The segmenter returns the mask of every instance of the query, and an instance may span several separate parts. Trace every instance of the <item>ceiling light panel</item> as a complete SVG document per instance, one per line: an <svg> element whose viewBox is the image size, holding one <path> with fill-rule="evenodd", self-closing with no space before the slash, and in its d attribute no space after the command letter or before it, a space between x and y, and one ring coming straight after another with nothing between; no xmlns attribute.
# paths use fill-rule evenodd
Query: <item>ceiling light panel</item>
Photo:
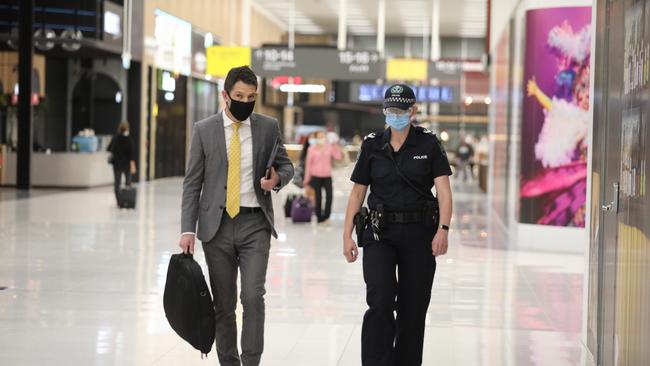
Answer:
<svg viewBox="0 0 650 366"><path fill-rule="evenodd" d="M296 28L297 32L307 32L336 34L338 26L339 0L251 0L255 3L286 23L289 19L292 5L295 4ZM469 37L484 37L487 25L487 0L439 0L441 15L441 34L446 36ZM386 0L386 35L411 35L421 37L425 34L430 33L430 20L432 9L432 0ZM376 34L377 20L377 0L347 0L347 19L348 31L352 34Z"/></svg>

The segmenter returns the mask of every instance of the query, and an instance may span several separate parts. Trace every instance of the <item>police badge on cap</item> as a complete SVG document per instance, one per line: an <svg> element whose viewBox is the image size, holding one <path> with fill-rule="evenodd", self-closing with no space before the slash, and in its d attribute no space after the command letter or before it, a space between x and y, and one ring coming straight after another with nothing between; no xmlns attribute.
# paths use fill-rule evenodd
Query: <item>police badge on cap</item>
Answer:
<svg viewBox="0 0 650 366"><path fill-rule="evenodd" d="M404 110L406 110L415 104L416 100L415 95L413 91L408 85L401 84L397 84L388 88L385 93L383 105L384 109L391 108L398 108Z"/></svg>

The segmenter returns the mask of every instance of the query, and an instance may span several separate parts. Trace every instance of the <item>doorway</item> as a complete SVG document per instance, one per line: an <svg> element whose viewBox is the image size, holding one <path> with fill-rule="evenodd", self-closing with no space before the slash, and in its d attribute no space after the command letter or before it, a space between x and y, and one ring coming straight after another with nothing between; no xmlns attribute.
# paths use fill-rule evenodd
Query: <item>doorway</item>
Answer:
<svg viewBox="0 0 650 366"><path fill-rule="evenodd" d="M124 97L123 92L116 81L110 76L102 73L98 73L87 71L81 78L74 87L73 92L72 127L72 133L73 135L84 129L89 128L93 129L97 135L111 135L115 133L119 122L123 119L122 106Z"/></svg>
<svg viewBox="0 0 650 366"><path fill-rule="evenodd" d="M187 100L187 77L180 75L174 75L167 71L157 70L157 79L156 102L157 108L155 134L155 178L183 176L185 172L186 148Z"/></svg>

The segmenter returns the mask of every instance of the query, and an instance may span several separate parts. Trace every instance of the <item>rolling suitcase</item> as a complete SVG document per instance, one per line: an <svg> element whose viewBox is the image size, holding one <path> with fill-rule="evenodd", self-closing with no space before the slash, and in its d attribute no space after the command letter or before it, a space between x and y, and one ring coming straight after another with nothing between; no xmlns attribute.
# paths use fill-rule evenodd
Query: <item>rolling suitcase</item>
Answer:
<svg viewBox="0 0 650 366"><path fill-rule="evenodd" d="M294 223L301 222L310 222L314 211L313 203L307 198L303 196L299 196L293 200L291 212L291 218Z"/></svg>
<svg viewBox="0 0 650 366"><path fill-rule="evenodd" d="M289 194L286 199L284 206L284 211L286 219L287 218L291 217L291 214L294 200L299 196L295 194Z"/></svg>
<svg viewBox="0 0 650 366"><path fill-rule="evenodd" d="M120 208L133 209L136 207L137 191L135 187L127 186L126 187L122 187L118 193L118 204Z"/></svg>

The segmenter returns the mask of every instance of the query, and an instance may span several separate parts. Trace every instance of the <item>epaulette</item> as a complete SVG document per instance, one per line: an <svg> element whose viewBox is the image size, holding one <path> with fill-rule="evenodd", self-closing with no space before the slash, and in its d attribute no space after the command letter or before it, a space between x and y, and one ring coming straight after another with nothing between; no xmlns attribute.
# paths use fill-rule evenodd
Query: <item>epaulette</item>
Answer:
<svg viewBox="0 0 650 366"><path fill-rule="evenodd" d="M420 133L429 135L434 136L436 135L430 130L426 128L421 127L417 127L416 130L416 131Z"/></svg>
<svg viewBox="0 0 650 366"><path fill-rule="evenodd" d="M374 132L369 134L364 137L364 141L365 141L369 139L374 139L376 136L376 132L375 134Z"/></svg>

